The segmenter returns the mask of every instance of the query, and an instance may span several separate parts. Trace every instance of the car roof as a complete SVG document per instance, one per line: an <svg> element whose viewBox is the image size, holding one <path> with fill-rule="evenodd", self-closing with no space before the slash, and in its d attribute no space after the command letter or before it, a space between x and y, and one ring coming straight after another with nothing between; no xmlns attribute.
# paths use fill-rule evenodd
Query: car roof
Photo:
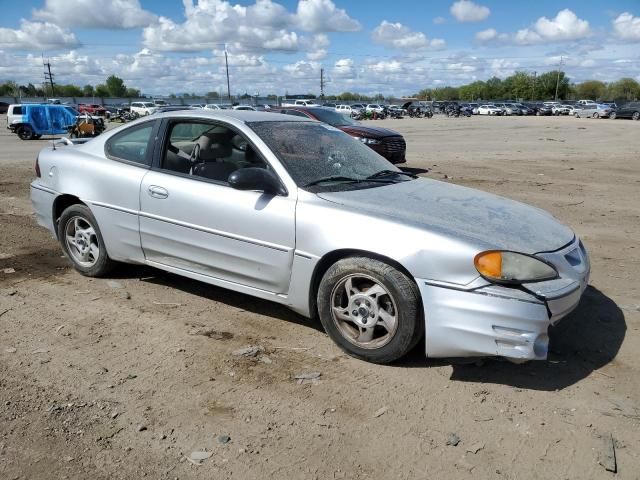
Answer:
<svg viewBox="0 0 640 480"><path fill-rule="evenodd" d="M300 117L293 117L290 115L276 113L247 110L204 110L198 109L196 110L187 110L167 112L154 115L159 118L164 117L168 117L177 118L181 117L211 119L217 119L232 118L244 122L286 121L306 121L313 122L313 120Z"/></svg>

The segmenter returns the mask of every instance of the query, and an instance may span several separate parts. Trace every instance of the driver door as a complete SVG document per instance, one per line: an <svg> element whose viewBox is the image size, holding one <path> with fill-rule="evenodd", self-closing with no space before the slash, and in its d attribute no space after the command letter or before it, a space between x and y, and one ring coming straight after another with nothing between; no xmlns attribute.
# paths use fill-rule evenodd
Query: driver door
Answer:
<svg viewBox="0 0 640 480"><path fill-rule="evenodd" d="M271 168L241 132L228 125L188 119L173 120L168 123L166 139L159 153L154 169L143 178L140 194L140 233L142 246L147 261L160 267L166 266L181 271L197 273L215 279L274 293L287 294L295 244L295 211L296 199L292 193L287 196L268 195L261 192L235 190L228 185L227 178L232 171L246 167Z"/></svg>

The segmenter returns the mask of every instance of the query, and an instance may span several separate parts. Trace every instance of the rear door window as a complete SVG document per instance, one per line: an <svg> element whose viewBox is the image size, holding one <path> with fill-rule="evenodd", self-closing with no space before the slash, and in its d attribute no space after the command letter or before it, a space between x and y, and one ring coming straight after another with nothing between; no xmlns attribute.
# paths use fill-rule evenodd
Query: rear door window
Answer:
<svg viewBox="0 0 640 480"><path fill-rule="evenodd" d="M22 106L17 106L13 107L13 114L16 115L22 115Z"/></svg>

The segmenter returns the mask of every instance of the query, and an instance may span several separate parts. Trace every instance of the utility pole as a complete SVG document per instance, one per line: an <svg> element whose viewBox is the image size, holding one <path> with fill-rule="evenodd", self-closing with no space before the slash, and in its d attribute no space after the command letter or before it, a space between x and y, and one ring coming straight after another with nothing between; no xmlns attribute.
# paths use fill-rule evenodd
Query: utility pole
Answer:
<svg viewBox="0 0 640 480"><path fill-rule="evenodd" d="M324 98L324 75L323 77L324 72L324 68L321 68L320 71L320 97L323 98Z"/></svg>
<svg viewBox="0 0 640 480"><path fill-rule="evenodd" d="M53 79L54 75L51 72L51 66L49 60L45 63L43 58L42 56L43 61L43 65L48 70L44 72L45 84L48 79L51 87L51 96L53 97L55 96L54 89L54 84Z"/></svg>
<svg viewBox="0 0 640 480"><path fill-rule="evenodd" d="M558 97L559 80L560 74L560 70L562 66L563 62L563 56L561 56L559 66L558 65L557 77L555 93L555 100L557 103Z"/></svg>
<svg viewBox="0 0 640 480"><path fill-rule="evenodd" d="M225 45L225 52L224 50L225 56L226 75L227 83L227 90L229 102L231 103L230 84L229 76L228 61L227 51L226 44Z"/></svg>
<svg viewBox="0 0 640 480"><path fill-rule="evenodd" d="M533 78L531 94L531 100L534 100L535 92L535 87L537 76L537 71L534 71L533 74Z"/></svg>

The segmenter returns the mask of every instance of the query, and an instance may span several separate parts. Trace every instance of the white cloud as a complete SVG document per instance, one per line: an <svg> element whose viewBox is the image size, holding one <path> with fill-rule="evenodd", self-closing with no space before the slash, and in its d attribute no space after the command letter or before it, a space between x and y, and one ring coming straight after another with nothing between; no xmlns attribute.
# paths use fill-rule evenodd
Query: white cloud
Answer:
<svg viewBox="0 0 640 480"><path fill-rule="evenodd" d="M389 73L400 73L405 71L405 67L404 64L397 60L393 60L389 61L381 61L368 64L367 68L371 71L378 74Z"/></svg>
<svg viewBox="0 0 640 480"><path fill-rule="evenodd" d="M445 41L441 39L434 39L429 41L425 34L421 32L414 32L406 26L400 23L392 23L384 20L372 31L372 37L373 41L388 48L407 49L421 49L431 47L439 49L445 47Z"/></svg>
<svg viewBox="0 0 640 480"><path fill-rule="evenodd" d="M258 0L256 4L247 7L221 0L200 0L194 5L192 0L184 0L186 21L180 25L167 17L160 17L158 22L149 26L143 30L143 42L146 47L162 51L198 51L220 47L227 42L237 50L250 51L270 50L295 51L299 48L299 37L297 32L281 28L289 22L285 8L269 0Z"/></svg>
<svg viewBox="0 0 640 480"><path fill-rule="evenodd" d="M328 36L322 33L314 35L309 39L304 38L303 43L307 51L307 59L315 61L320 60L326 58L328 53L327 48L329 47L330 43Z"/></svg>
<svg viewBox="0 0 640 480"><path fill-rule="evenodd" d="M613 26L614 32L619 38L630 41L636 42L640 41L640 17L634 17L630 12L625 12L621 14L612 22Z"/></svg>
<svg viewBox="0 0 640 480"><path fill-rule="evenodd" d="M475 36L476 41L483 43L491 42L493 41L504 40L508 38L508 35L504 34L500 34L495 28L490 28L485 30L477 32Z"/></svg>
<svg viewBox="0 0 640 480"><path fill-rule="evenodd" d="M591 32L588 21L578 18L574 12L568 9L564 9L557 13L555 18L550 20L546 17L539 18L535 24L535 31L543 39L549 41L556 41L575 40L589 36Z"/></svg>
<svg viewBox="0 0 640 480"><path fill-rule="evenodd" d="M182 24L161 16L158 21L143 30L143 42L145 46L161 51L178 51L187 52L218 48L226 43L237 51L251 52L276 51L295 52L303 48L307 50L310 58L319 59L327 55L328 38L322 32L356 30L360 28L359 23L348 16L345 10L336 8L331 0L301 0L295 13L290 12L283 6L270 0L259 0L248 6L233 4L226 0L199 0L194 4L193 0L184 0L185 20ZM310 41L295 30L315 33Z"/></svg>
<svg viewBox="0 0 640 480"><path fill-rule="evenodd" d="M519 45L529 45L568 41L572 41L585 38L591 35L591 30L588 21L579 18L575 13L568 9L563 9L552 19L545 17L541 17L530 27L519 30L513 34L501 33L492 28L475 33L475 40L481 43L511 43Z"/></svg>
<svg viewBox="0 0 640 480"><path fill-rule="evenodd" d="M139 0L111 0L98 3L92 0L46 0L44 9L32 11L34 18L54 23L61 26L109 29L126 29L146 26L156 20L155 15L141 8Z"/></svg>
<svg viewBox="0 0 640 480"><path fill-rule="evenodd" d="M5 28L0 28L0 49L33 50L42 50L57 49L78 46L79 42L74 34L64 29L57 25L47 22L33 22L22 19L20 29L17 30Z"/></svg>
<svg viewBox="0 0 640 480"><path fill-rule="evenodd" d="M344 58L336 61L332 70L332 75L337 78L355 78L356 76L355 62L349 58Z"/></svg>
<svg viewBox="0 0 640 480"><path fill-rule="evenodd" d="M434 23L432 24L439 25L447 23L445 18L441 16L436 16L438 17L433 18L432 22Z"/></svg>
<svg viewBox="0 0 640 480"><path fill-rule="evenodd" d="M372 33L372 39L377 43L392 48L424 48L428 46L428 41L426 35L421 32L414 32L400 23L393 23L383 20L382 23L375 28Z"/></svg>
<svg viewBox="0 0 640 480"><path fill-rule="evenodd" d="M429 42L429 46L433 49L438 49L436 50L444 49L446 46L446 41L442 39L438 38L434 38Z"/></svg>
<svg viewBox="0 0 640 480"><path fill-rule="evenodd" d="M311 32L336 32L357 31L361 29L360 23L349 16L344 9L336 8L335 4L330 0L299 0L297 11L294 21L297 26L303 30Z"/></svg>
<svg viewBox="0 0 640 480"><path fill-rule="evenodd" d="M479 5L469 0L458 0L451 6L450 11L453 16L460 22L478 22L486 19L490 14L490 9L485 6Z"/></svg>

